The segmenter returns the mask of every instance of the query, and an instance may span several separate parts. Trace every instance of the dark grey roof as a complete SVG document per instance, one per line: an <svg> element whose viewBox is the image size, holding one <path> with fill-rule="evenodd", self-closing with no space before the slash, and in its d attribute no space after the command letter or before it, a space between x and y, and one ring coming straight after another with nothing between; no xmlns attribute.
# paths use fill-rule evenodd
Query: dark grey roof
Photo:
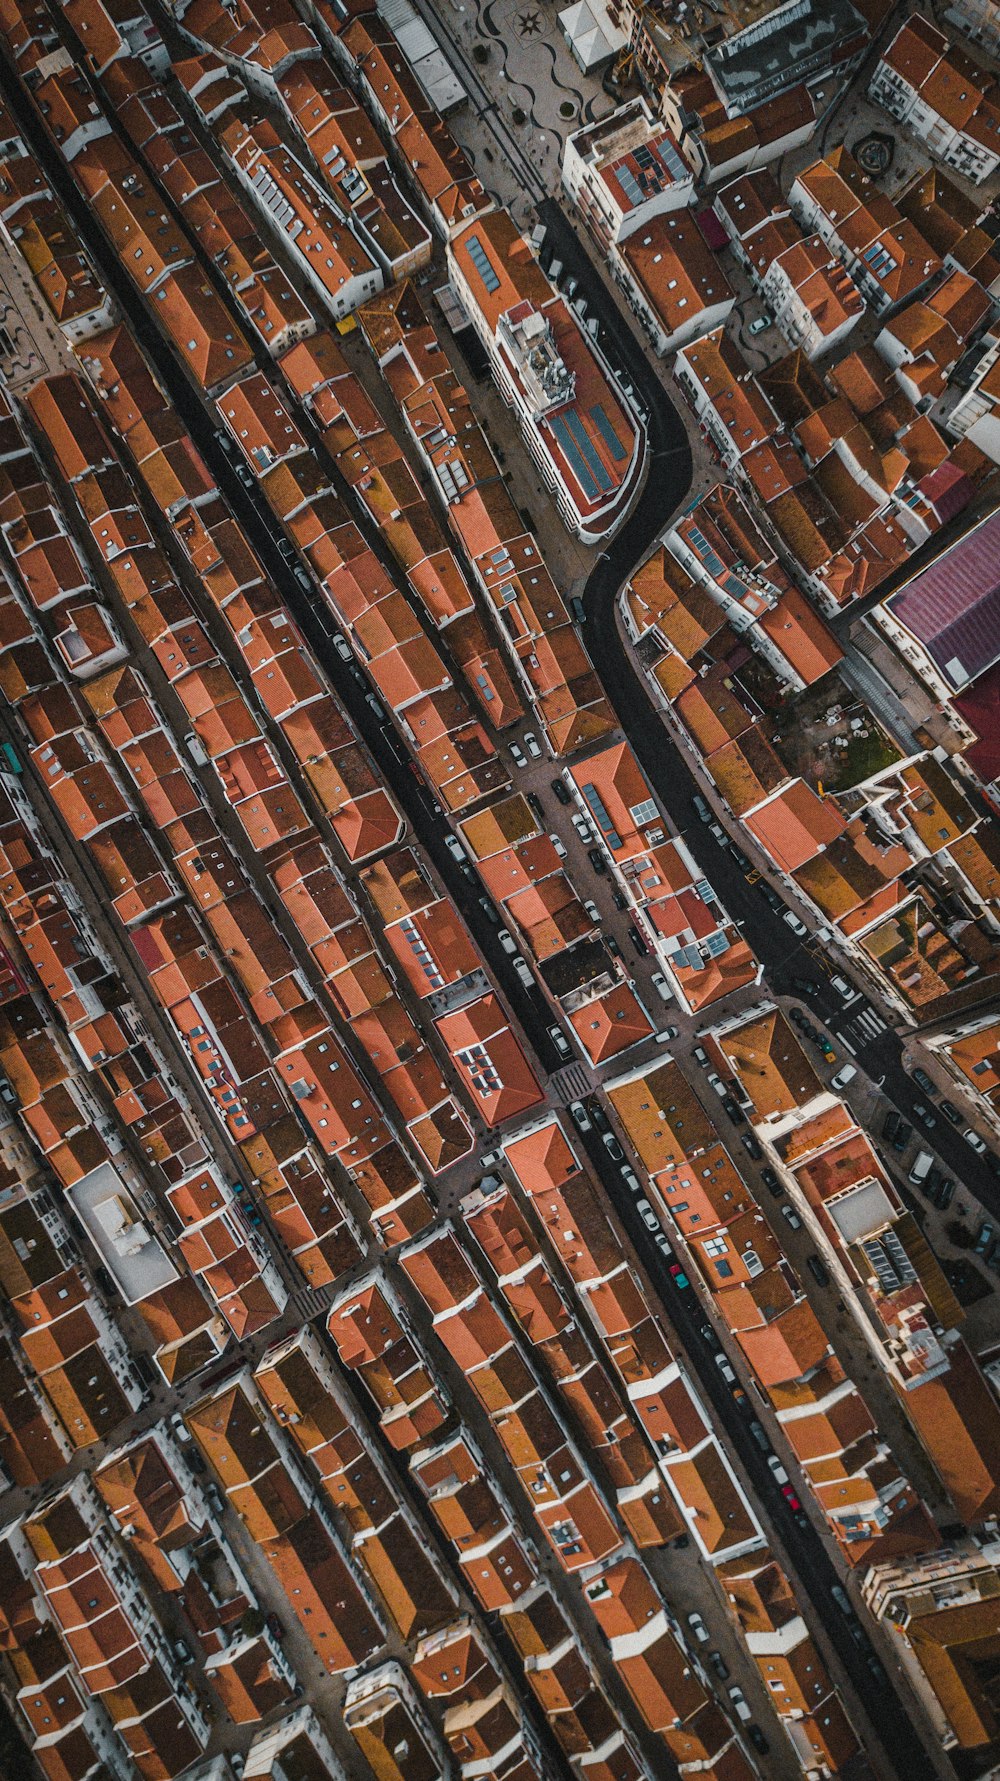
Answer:
<svg viewBox="0 0 1000 1781"><path fill-rule="evenodd" d="M984 519L885 602L886 609L920 641L942 675L957 692L1000 660L1000 510Z"/></svg>
<svg viewBox="0 0 1000 1781"><path fill-rule="evenodd" d="M811 78L839 61L838 47L859 34L868 35L866 22L849 0L791 0L710 50L705 59L722 93L736 106L750 94L777 92Z"/></svg>

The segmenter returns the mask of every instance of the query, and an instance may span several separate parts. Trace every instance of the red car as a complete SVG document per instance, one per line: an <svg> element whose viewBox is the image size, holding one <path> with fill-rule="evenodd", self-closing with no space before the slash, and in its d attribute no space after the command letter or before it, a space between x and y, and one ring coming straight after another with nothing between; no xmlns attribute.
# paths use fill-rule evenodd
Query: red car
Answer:
<svg viewBox="0 0 1000 1781"><path fill-rule="evenodd" d="M786 1484L781 1487L781 1493L787 1502L791 1510L794 1512L801 1510L801 1503L796 1494L794 1489L791 1484Z"/></svg>

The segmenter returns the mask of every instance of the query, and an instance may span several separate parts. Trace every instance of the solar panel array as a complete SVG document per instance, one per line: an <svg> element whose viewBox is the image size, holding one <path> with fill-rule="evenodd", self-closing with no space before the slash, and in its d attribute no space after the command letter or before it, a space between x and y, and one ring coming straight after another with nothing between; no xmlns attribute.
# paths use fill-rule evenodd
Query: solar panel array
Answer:
<svg viewBox="0 0 1000 1781"><path fill-rule="evenodd" d="M488 293L492 293L500 287L500 279L488 257L478 236L472 234L468 239L468 249L470 258Z"/></svg>
<svg viewBox="0 0 1000 1781"><path fill-rule="evenodd" d="M602 405L598 403L592 406L590 410L591 415L599 431L613 458L619 462L625 460L627 453Z"/></svg>

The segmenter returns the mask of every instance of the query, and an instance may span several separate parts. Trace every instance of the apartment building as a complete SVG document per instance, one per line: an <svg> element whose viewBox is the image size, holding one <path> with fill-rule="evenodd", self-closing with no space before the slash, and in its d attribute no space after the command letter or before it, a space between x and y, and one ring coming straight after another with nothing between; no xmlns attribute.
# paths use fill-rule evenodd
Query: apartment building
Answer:
<svg viewBox="0 0 1000 1781"><path fill-rule="evenodd" d="M641 481L646 455L645 434L568 304L551 284L507 213L495 210L456 233L448 244L448 267L453 289L486 349L499 389L518 419L526 445L569 530L588 542L610 536L622 522Z"/></svg>
<svg viewBox="0 0 1000 1781"><path fill-rule="evenodd" d="M597 245L604 251L655 218L690 205L694 194L694 177L668 127L652 113L648 100L637 96L605 117L568 134L563 151L562 182L564 191L586 223Z"/></svg>
<svg viewBox="0 0 1000 1781"><path fill-rule="evenodd" d="M1000 1546L989 1532L981 1539L967 1539L927 1553L878 1563L865 1576L862 1593L867 1606L891 1637L897 1657L948 1751L962 1751L994 1742L1000 1730L990 1682L1000 1651Z"/></svg>
<svg viewBox="0 0 1000 1781"><path fill-rule="evenodd" d="M919 16L905 22L882 53L869 85L870 97L913 133L933 156L974 183L981 184L1000 167L1000 88L995 75L975 63L965 52L955 46L928 20Z"/></svg>

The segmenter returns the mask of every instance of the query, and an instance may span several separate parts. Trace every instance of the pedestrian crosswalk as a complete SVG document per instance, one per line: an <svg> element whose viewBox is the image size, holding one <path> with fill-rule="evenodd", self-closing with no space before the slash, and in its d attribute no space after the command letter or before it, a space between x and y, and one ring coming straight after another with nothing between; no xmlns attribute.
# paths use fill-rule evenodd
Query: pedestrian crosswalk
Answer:
<svg viewBox="0 0 1000 1781"><path fill-rule="evenodd" d="M874 1040L883 1032L887 1030L887 1023L871 1008L867 1008L851 1018L850 1024L861 1036L865 1040Z"/></svg>
<svg viewBox="0 0 1000 1781"><path fill-rule="evenodd" d="M559 1098L567 1101L581 1098L592 1093L593 1082L585 1066L579 1062L575 1062L554 1074L551 1080L554 1090Z"/></svg>

